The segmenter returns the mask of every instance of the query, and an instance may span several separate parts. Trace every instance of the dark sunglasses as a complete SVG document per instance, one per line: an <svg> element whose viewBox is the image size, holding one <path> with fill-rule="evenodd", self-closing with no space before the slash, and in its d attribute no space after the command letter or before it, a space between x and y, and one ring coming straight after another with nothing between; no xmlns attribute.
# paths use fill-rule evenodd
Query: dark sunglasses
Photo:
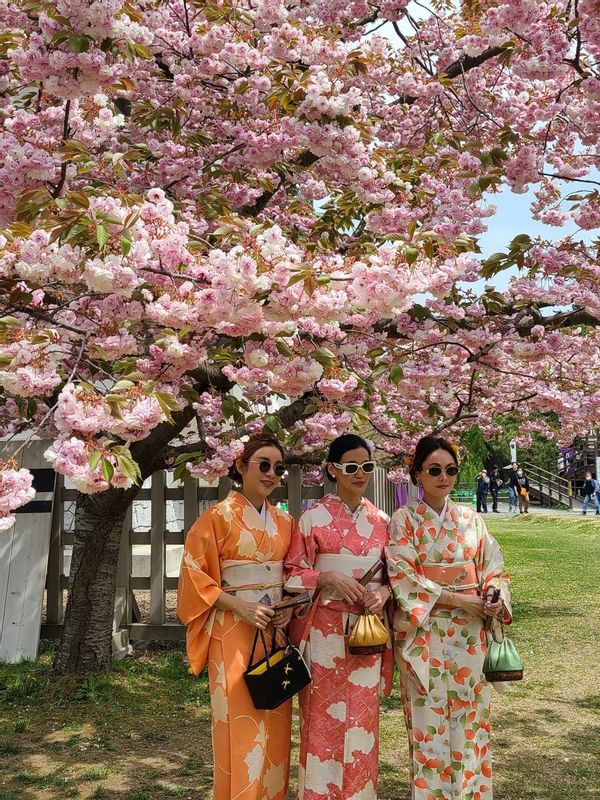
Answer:
<svg viewBox="0 0 600 800"><path fill-rule="evenodd" d="M354 462L348 462L343 464L332 462L333 466L341 470L343 474L355 474L360 468L366 474L373 473L376 465L375 461L366 461L361 464Z"/></svg>
<svg viewBox="0 0 600 800"><path fill-rule="evenodd" d="M425 472L429 475L433 477L438 477L444 472L447 476L452 477L456 476L459 472L459 468L455 465L451 465L450 467L444 468L437 466L433 466L423 470Z"/></svg>
<svg viewBox="0 0 600 800"><path fill-rule="evenodd" d="M258 463L259 469L262 473L266 474L272 469L275 476L282 477L285 473L286 469L284 465L280 463L273 465L269 460L265 459L259 460L249 460L248 463Z"/></svg>

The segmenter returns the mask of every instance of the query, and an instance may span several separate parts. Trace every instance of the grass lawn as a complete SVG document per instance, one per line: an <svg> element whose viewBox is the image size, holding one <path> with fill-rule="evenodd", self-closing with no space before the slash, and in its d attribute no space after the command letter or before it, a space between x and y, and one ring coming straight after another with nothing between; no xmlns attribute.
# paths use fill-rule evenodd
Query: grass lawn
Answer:
<svg viewBox="0 0 600 800"><path fill-rule="evenodd" d="M0 668L0 800L62 800L66 798L100 798L126 800L208 799L211 795L210 711L206 682L187 676L181 650L157 650L119 663L112 675L82 679L49 678L50 653L41 656L37 663ZM600 545L600 522L589 518L532 516L513 519L489 518L491 532L500 540L513 579L515 624L511 633L526 664L526 681L512 685L506 695L494 694L495 800L600 800L600 791ZM405 731L397 693L382 703L380 799L410 799Z"/></svg>

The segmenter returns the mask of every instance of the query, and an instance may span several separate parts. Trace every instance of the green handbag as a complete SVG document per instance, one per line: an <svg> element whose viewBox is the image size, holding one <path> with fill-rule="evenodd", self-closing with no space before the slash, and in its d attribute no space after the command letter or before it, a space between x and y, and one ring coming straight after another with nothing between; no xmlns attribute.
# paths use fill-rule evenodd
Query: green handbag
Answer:
<svg viewBox="0 0 600 800"><path fill-rule="evenodd" d="M491 626L492 641L488 641L488 647L483 666L483 672L488 682L514 681L523 680L524 665L512 641L504 635L504 626L501 620L502 639L498 641L495 626Z"/></svg>

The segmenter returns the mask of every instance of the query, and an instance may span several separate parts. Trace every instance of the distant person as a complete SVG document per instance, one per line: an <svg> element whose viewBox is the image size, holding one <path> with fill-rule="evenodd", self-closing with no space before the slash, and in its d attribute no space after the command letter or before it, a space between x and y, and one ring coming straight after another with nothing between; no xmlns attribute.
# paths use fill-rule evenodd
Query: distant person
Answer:
<svg viewBox="0 0 600 800"><path fill-rule="evenodd" d="M586 516L588 507L592 499L595 503L595 511L596 515L600 515L600 485L598 481L592 477L592 473L588 471L585 475L585 479L582 489L583 501L582 514Z"/></svg>
<svg viewBox="0 0 600 800"><path fill-rule="evenodd" d="M498 507L498 493L503 484L498 467L493 467L489 476L490 480L489 488L492 499L492 511L499 514Z"/></svg>
<svg viewBox="0 0 600 800"><path fill-rule="evenodd" d="M527 514L530 500L529 496L530 486L529 481L522 468L517 468L517 475L518 493L517 495L519 511L520 514Z"/></svg>
<svg viewBox="0 0 600 800"><path fill-rule="evenodd" d="M517 462L512 462L511 469L509 476L508 483L509 507L509 513L517 513L518 507L518 497L520 488L518 480L518 470L519 468Z"/></svg>
<svg viewBox="0 0 600 800"><path fill-rule="evenodd" d="M484 468L477 477L476 499L477 505L477 512L483 513L487 513L488 509L487 506L487 496L490 484L490 479L485 469Z"/></svg>

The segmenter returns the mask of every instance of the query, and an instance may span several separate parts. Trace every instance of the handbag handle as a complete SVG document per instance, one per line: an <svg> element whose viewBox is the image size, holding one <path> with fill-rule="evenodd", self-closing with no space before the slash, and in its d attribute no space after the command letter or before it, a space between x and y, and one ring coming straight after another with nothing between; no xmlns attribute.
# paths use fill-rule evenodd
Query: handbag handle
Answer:
<svg viewBox="0 0 600 800"><path fill-rule="evenodd" d="M492 623L490 624L489 629L491 633L492 637L495 642L499 644L504 641L505 637L504 624L502 618L498 619L494 619ZM495 622L499 622L502 634L502 637L499 639L497 638L496 627Z"/></svg>
<svg viewBox="0 0 600 800"><path fill-rule="evenodd" d="M267 659L267 668L269 668L268 652L265 635L262 629L257 628L254 636L252 648L249 661L250 666L254 664L254 656L259 634L262 642L265 654L265 658Z"/></svg>
<svg viewBox="0 0 600 800"><path fill-rule="evenodd" d="M266 664L266 668L270 669L269 655L273 655L276 651L277 647L276 636L277 629L274 629L273 634L270 652L268 650L265 635L262 629L257 628L254 637L249 663L250 667L254 662L254 656L259 634L260 635L265 654ZM289 636L286 630L282 630L286 643L286 647L291 645Z"/></svg>

